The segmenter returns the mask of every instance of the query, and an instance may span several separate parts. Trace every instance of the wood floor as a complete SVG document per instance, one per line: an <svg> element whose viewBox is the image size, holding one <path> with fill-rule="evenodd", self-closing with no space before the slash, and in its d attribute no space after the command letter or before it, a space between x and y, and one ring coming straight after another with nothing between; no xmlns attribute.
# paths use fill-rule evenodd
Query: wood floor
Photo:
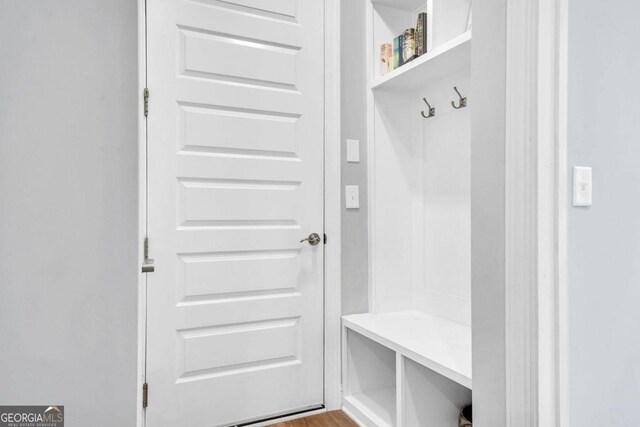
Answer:
<svg viewBox="0 0 640 427"><path fill-rule="evenodd" d="M346 415L341 411L332 411L321 414L295 420L274 424L273 427L357 427L357 425Z"/></svg>

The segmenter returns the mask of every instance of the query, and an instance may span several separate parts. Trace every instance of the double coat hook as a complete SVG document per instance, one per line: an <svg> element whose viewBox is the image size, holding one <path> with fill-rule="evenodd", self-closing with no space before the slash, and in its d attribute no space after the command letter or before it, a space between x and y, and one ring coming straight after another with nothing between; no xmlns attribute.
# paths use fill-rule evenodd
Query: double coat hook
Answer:
<svg viewBox="0 0 640 427"><path fill-rule="evenodd" d="M427 114L426 116L424 111L421 111L421 115L425 118L430 118L434 116L435 116L435 108L430 105L426 98L423 98L423 100L426 104L428 108L428 116Z"/></svg>
<svg viewBox="0 0 640 427"><path fill-rule="evenodd" d="M455 101L451 101L451 104L454 109L459 109L467 107L467 98L462 96L456 86L452 87L459 97L458 105L456 105ZM426 98L423 98L424 103L428 106L428 116L424 111L420 111L423 118L430 118L435 116L435 108L430 105Z"/></svg>
<svg viewBox="0 0 640 427"><path fill-rule="evenodd" d="M457 87L453 86L455 87L453 88L458 95L460 99L459 101L459 105L456 106L455 102L453 100L451 103L452 107L456 109L458 109L463 108L467 106L467 98L462 96L458 90Z"/></svg>

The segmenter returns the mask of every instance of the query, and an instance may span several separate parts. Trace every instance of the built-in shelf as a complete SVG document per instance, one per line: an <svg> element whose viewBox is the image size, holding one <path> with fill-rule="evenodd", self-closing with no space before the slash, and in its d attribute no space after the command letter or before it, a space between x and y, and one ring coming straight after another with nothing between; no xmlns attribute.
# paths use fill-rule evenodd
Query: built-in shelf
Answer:
<svg viewBox="0 0 640 427"><path fill-rule="evenodd" d="M344 326L434 371L447 378L470 389L472 385L471 364L471 326L464 325L418 311L406 311L374 314L370 313L344 316L343 321Z"/></svg>
<svg viewBox="0 0 640 427"><path fill-rule="evenodd" d="M390 387L381 389L369 391L353 395L345 396L344 403L347 410L351 412L357 419L366 420L380 427L390 427L395 425L396 415L396 387Z"/></svg>
<svg viewBox="0 0 640 427"><path fill-rule="evenodd" d="M371 85L371 89L378 90L411 90L445 78L470 67L472 33L468 31L441 45L436 47L429 52L402 66L386 75L379 78Z"/></svg>

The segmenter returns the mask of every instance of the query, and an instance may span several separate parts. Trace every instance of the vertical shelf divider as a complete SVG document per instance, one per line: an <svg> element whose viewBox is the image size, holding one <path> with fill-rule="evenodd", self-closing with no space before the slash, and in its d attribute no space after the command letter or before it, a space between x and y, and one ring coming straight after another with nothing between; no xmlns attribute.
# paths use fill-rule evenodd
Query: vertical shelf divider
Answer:
<svg viewBox="0 0 640 427"><path fill-rule="evenodd" d="M396 388L396 408L397 422L396 420L397 427L402 427L406 424L404 420L406 411L405 410L405 404L406 382L405 371L404 356L400 353L396 351L396 377L397 381Z"/></svg>

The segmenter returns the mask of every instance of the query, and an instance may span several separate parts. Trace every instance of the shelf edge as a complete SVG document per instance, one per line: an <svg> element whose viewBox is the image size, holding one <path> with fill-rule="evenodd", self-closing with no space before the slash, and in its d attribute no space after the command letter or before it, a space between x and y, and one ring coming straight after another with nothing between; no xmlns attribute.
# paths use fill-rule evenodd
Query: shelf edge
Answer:
<svg viewBox="0 0 640 427"><path fill-rule="evenodd" d="M425 66L431 62L438 59L444 55L458 48L466 43L471 42L472 38L471 29L457 36L445 43L435 48L431 51L412 61L412 62L397 69L384 76L378 78L369 85L370 90L382 89L386 86L399 79L406 74L415 69Z"/></svg>
<svg viewBox="0 0 640 427"><path fill-rule="evenodd" d="M353 414L355 411L355 418L362 422L361 418L363 418L367 421L381 427L391 427L391 424L386 421L381 417L377 414L357 397L357 395L348 395L343 397L343 406L347 403L349 411Z"/></svg>

